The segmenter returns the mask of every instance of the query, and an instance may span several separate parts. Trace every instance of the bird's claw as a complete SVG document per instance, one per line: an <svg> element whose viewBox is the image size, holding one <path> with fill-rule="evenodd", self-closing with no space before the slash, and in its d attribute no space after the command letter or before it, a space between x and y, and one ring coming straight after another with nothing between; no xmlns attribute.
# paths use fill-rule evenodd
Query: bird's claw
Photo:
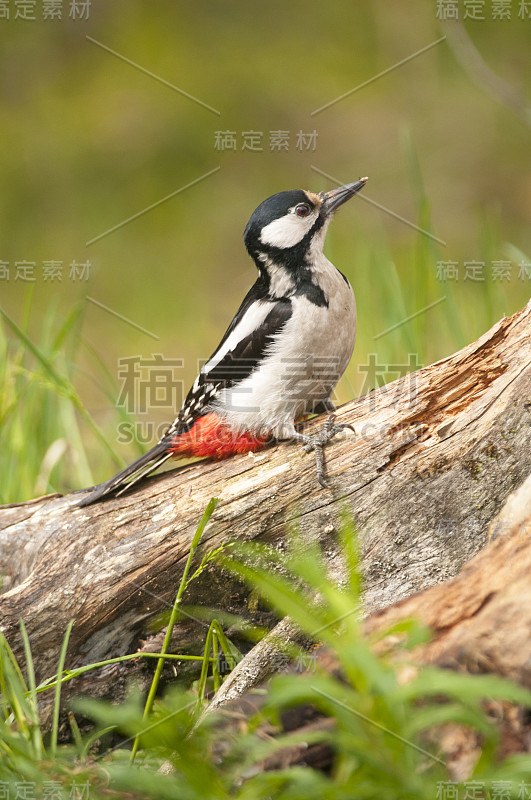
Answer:
<svg viewBox="0 0 531 800"><path fill-rule="evenodd" d="M335 417L332 413L327 419L320 433L312 437L299 433L300 441L304 442L301 451L305 453L315 452L316 460L316 469L318 481L322 488L329 488L326 478L325 471L324 446L334 437L348 427L355 434L355 429L351 424L345 423L335 423Z"/></svg>

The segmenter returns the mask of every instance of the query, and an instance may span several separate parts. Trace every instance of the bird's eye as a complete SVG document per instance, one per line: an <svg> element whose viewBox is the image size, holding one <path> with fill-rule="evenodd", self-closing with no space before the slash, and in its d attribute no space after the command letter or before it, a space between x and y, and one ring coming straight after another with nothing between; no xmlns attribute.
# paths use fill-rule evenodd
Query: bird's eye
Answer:
<svg viewBox="0 0 531 800"><path fill-rule="evenodd" d="M298 216L302 217L306 217L310 212L310 208L308 205L304 204L300 204L295 207L295 212Z"/></svg>

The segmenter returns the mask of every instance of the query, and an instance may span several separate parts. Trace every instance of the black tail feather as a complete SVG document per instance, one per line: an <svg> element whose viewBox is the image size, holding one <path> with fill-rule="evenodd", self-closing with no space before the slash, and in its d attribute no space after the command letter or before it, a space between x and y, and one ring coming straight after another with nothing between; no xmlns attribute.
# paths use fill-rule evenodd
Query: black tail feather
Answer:
<svg viewBox="0 0 531 800"><path fill-rule="evenodd" d="M126 468L107 481L98 485L85 497L75 507L84 507L96 502L109 495L119 495L139 480L154 470L172 456L168 451L168 445L164 442L160 442Z"/></svg>

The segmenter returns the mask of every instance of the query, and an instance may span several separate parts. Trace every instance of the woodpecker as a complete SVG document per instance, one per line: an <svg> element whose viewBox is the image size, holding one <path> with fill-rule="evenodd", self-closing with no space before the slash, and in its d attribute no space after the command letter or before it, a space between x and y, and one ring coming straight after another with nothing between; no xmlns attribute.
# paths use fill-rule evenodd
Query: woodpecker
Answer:
<svg viewBox="0 0 531 800"><path fill-rule="evenodd" d="M367 177L320 194L302 190L282 191L263 201L253 213L244 232L244 243L260 274L247 294L215 351L200 371L176 418L155 446L111 479L95 487L77 506L84 507L109 495L118 495L172 457L200 457L221 458L262 449L271 441L292 440L301 444L306 452L315 451L317 474L320 485L326 487L323 447L339 432L349 426L335 423L332 391L348 365L353 352L356 334L356 307L354 293L347 278L324 256L323 247L328 224L337 209L364 187ZM297 430L295 424L311 413L331 412L320 433L312 438Z"/></svg>

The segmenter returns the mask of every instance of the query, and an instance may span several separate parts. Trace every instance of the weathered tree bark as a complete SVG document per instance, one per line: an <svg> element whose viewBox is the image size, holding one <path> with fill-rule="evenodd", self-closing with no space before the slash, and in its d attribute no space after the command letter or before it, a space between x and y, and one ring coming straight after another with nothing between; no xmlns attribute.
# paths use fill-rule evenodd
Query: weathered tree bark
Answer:
<svg viewBox="0 0 531 800"><path fill-rule="evenodd" d="M473 673L495 673L519 682L531 689L531 475L523 484L512 494L489 528L489 539L494 539L466 565L458 576L372 614L365 622L365 632L369 634L389 628L401 620L415 618L421 621L431 629L433 638L412 653L421 662Z"/></svg>
<svg viewBox="0 0 531 800"><path fill-rule="evenodd" d="M80 495L50 496L19 505L0 508L0 571L6 576L0 602L1 628L19 658L22 652L18 619L26 621L40 679L53 674L66 624L74 619L67 658L68 668L133 651L150 635L150 622L173 602L195 528L211 495L222 499L204 534L200 554L233 539L268 541L282 547L290 525L297 521L304 537L318 537L332 562L338 550L334 535L339 511L347 504L356 519L362 543L367 609L373 611L451 577L485 544L489 525L512 490L523 482L531 466L531 302L523 311L502 320L477 341L452 356L341 407L337 417L356 426L357 437L349 434L326 448L331 490L318 488L312 455L302 455L297 447L286 443L256 455L190 465L146 481L128 494L81 510L74 507ZM250 620L273 624L273 616L247 608L248 589L231 580L215 565L191 585L187 602L241 615ZM204 640L204 623L190 618L178 625L174 639L176 653ZM142 673L145 666L129 663L101 671L99 681L116 695L126 676ZM78 678L76 690L97 689L99 677L92 675L89 684ZM144 646L155 651L160 644L156 636ZM320 427L323 419L307 424L310 431Z"/></svg>
<svg viewBox="0 0 531 800"><path fill-rule="evenodd" d="M370 616L365 625L368 634L387 629L401 620L415 618L429 627L432 633L431 641L408 654L407 659L415 665L430 664L457 671L478 674L497 674L531 689L531 475L508 499L489 528L489 544L468 563L456 578L430 588ZM527 709L519 708L510 703L486 701L486 707L500 734L499 760L515 753L531 751L531 720ZM437 736L453 780L467 780L481 752L482 742L477 733L461 725L449 724ZM394 648L396 643L384 639L380 646Z"/></svg>

